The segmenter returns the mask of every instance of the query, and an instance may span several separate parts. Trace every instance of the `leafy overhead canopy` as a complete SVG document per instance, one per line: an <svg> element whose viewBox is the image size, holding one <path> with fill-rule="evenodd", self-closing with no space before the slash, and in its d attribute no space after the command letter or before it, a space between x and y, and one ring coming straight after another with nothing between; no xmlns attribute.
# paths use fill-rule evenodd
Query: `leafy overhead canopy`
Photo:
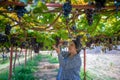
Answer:
<svg viewBox="0 0 120 80"><path fill-rule="evenodd" d="M9 23L12 25L11 35L16 34L20 36L18 37L22 37L23 35L23 38L29 36L32 37L36 37L38 42L44 42L45 44L45 46L50 46L55 42L53 38L53 36L57 36L56 35L62 38L63 39L67 39L72 35L73 37L77 35L84 35L88 34L92 37L104 35L105 36L111 37L115 35L115 36L119 36L120 34L120 24L119 26L120 18L120 11L117 12L114 10L109 9L103 10L98 11L93 13L93 23L90 27L88 24L88 22L86 18L85 9L77 9L73 7L73 8L70 15L69 14L69 18L67 21L64 17L62 13L62 8L60 7L48 7L47 8L46 3L58 3L63 4L67 1L65 0L40 0L42 1L36 0L19 0L27 5L26 8L29 12L25 14L24 15L21 19L18 18L16 12L14 11L8 11L7 6L1 6L0 9L0 32L4 34L5 26L8 22ZM71 4L76 5L80 5L78 4L85 5L86 5L91 2L95 3L95 0L71 0ZM113 0L106 0L106 6L114 6L114 4ZM71 30L72 25L76 25L76 29L78 30ZM28 4L32 2L34 3L32 4ZM11 1L13 0L9 0L7 1ZM12 7L14 7L13 5ZM27 33L27 36L26 35Z"/></svg>

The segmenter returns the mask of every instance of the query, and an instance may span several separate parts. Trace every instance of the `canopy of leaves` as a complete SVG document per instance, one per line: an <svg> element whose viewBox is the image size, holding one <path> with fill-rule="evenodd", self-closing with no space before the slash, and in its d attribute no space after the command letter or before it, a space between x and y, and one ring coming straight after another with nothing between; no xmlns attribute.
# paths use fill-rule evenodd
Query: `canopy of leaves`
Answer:
<svg viewBox="0 0 120 80"><path fill-rule="evenodd" d="M8 22L9 23L12 25L11 35L10 36L15 34L22 39L23 37L23 40L27 39L27 37L36 37L38 42L42 42L46 45L44 46L51 46L55 43L54 38L54 36L58 36L62 38L63 40L68 39L69 39L70 35L74 37L77 35L84 35L88 34L92 37L99 36L107 36L105 37L119 36L120 34L120 24L119 26L120 18L120 11L116 12L115 10L110 10L108 9L99 11L99 12L94 13L93 18L94 20L92 25L90 27L88 24L84 10L85 9L77 9L73 8L71 13L69 17L69 21L67 22L62 13L62 9L61 7L57 8L53 7L48 7L47 8L46 3L55 3L64 4L66 0L40 0L42 1L36 0L20 0L20 2L22 2L26 4L26 8L29 12L26 14L20 19L17 16L16 12L14 11L8 11L7 6L1 6L0 9L0 33L3 33L4 35L5 26ZM71 4L76 5L87 5L90 1L96 2L93 0L71 0ZM106 6L114 6L114 2L111 0L106 0ZM73 25L76 25L76 31L74 31L70 29ZM13 0L9 0L7 1L11 1ZM31 3L33 4L28 4Z"/></svg>

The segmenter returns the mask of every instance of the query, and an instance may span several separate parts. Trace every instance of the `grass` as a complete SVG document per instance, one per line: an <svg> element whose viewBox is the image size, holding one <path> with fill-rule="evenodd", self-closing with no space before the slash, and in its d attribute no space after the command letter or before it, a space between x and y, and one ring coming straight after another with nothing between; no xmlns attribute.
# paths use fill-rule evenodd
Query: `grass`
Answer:
<svg viewBox="0 0 120 80"><path fill-rule="evenodd" d="M13 70L12 79L13 80L35 80L35 78L33 74L36 70L37 71L36 65L37 67L38 63L41 59L42 58L41 55L38 55L34 57L33 60L28 60L26 64L26 68L23 64L19 66L18 67L17 65L15 70ZM5 71L1 73L0 74L0 80L8 80L8 70Z"/></svg>
<svg viewBox="0 0 120 80"><path fill-rule="evenodd" d="M42 55L42 58L47 58L50 63L58 63L58 58L54 57L53 57L50 55Z"/></svg>
<svg viewBox="0 0 120 80"><path fill-rule="evenodd" d="M5 59L4 61L2 60L0 60L0 65L5 64L9 62L9 58Z"/></svg>
<svg viewBox="0 0 120 80"><path fill-rule="evenodd" d="M47 56L49 62L52 63L58 63L58 58L54 57L53 57L50 55Z"/></svg>
<svg viewBox="0 0 120 80"><path fill-rule="evenodd" d="M92 73L90 71L86 71L86 80L95 80L93 79L97 77ZM81 69L80 76L81 76L81 80L84 80L84 69Z"/></svg>
<svg viewBox="0 0 120 80"><path fill-rule="evenodd" d="M0 73L0 80L8 80L8 70L5 71Z"/></svg>

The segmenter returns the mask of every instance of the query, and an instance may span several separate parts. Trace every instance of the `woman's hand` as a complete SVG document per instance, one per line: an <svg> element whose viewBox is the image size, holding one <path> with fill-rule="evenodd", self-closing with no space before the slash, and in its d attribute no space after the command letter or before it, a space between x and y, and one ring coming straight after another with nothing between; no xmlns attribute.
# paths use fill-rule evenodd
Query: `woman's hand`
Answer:
<svg viewBox="0 0 120 80"><path fill-rule="evenodd" d="M54 47L52 48L56 50L57 46L56 48L56 45L51 46Z"/></svg>
<svg viewBox="0 0 120 80"><path fill-rule="evenodd" d="M60 47L63 45L64 41L62 40L60 40L58 46L57 44L57 48L54 44L53 47L52 45L53 49L55 49L58 54L60 54Z"/></svg>
<svg viewBox="0 0 120 80"><path fill-rule="evenodd" d="M60 47L57 48L54 44L53 46L53 50L54 48L59 55L60 53Z"/></svg>

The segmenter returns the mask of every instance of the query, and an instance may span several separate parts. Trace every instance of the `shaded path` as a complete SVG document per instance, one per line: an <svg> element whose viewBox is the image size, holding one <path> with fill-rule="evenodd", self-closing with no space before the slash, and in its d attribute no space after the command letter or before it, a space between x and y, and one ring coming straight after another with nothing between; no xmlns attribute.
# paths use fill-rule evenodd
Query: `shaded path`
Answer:
<svg viewBox="0 0 120 80"><path fill-rule="evenodd" d="M34 76L38 78L35 80L56 80L57 72L58 72L57 69L59 68L59 64L57 63L50 63L48 59L45 57L43 57L41 61L40 61L38 66L36 67L38 68L37 72L34 73Z"/></svg>

